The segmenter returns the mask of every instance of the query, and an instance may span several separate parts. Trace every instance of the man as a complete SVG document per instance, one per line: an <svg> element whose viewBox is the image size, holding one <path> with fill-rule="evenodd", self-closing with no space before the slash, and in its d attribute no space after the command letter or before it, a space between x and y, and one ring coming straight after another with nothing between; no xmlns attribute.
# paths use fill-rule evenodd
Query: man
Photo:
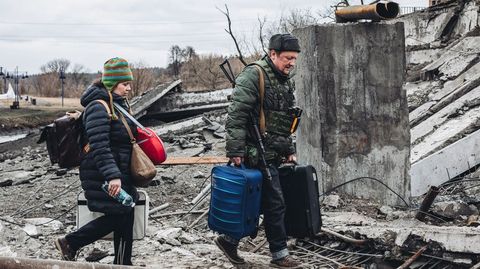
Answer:
<svg viewBox="0 0 480 269"><path fill-rule="evenodd" d="M266 152L265 157L272 179L270 180L264 178L262 189L262 211L264 215L264 226L272 257L271 265L280 268L298 268L301 264L289 255L286 243L287 239L284 222L285 205L279 179L278 166L283 162L296 162L295 149L292 142L291 133L294 122L292 112L295 104L294 95L294 86L290 79L290 73L294 67L300 50L298 39L290 34L277 34L272 36L269 42L269 53L260 60L246 67L237 78L231 105L229 106L226 124L227 137L226 146L227 157L237 166L244 162L247 166L261 169L265 171L260 162L256 139L248 130L252 123L251 113L257 119L264 115L264 121L263 140ZM242 264L246 262L237 253L238 241L226 235L221 235L214 240L215 242L233 264ZM260 70L264 78L264 96L262 105L259 90ZM259 71L255 65L261 67ZM263 105L263 110L259 109Z"/></svg>

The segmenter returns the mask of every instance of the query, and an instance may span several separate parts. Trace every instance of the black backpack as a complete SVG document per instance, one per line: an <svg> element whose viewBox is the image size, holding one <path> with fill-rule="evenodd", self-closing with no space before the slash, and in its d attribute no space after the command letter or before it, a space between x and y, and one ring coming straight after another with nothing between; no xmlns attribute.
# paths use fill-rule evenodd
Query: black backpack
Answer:
<svg viewBox="0 0 480 269"><path fill-rule="evenodd" d="M37 143L41 143L46 142L47 149L51 163L58 163L59 167L64 168L70 168L79 166L83 156L89 151L89 145L83 135L83 119L84 113L79 111L69 111L63 116L57 119L52 123L42 128L40 137ZM110 109L107 103L103 100L95 100L103 104L110 116Z"/></svg>

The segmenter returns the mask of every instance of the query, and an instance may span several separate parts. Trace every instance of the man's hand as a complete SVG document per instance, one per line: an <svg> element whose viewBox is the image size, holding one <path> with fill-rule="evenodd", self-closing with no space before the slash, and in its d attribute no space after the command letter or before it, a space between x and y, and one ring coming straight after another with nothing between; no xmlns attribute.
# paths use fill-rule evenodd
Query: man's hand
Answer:
<svg viewBox="0 0 480 269"><path fill-rule="evenodd" d="M297 159L295 154L290 154L292 155L288 155L286 162L289 163L297 163Z"/></svg>
<svg viewBox="0 0 480 269"><path fill-rule="evenodd" d="M240 166L243 161L243 158L241 157L230 157L230 162L234 164L236 166Z"/></svg>
<svg viewBox="0 0 480 269"><path fill-rule="evenodd" d="M109 195L113 197L119 194L119 193L121 189L121 180L119 179L112 179L114 180L110 180L109 183L108 187Z"/></svg>

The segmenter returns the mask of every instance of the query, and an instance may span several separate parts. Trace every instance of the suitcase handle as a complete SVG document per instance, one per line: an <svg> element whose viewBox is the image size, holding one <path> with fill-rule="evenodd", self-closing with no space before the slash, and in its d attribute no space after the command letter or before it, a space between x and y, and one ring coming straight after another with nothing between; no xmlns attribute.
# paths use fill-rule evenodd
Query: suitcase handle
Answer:
<svg viewBox="0 0 480 269"><path fill-rule="evenodd" d="M242 169L246 169L246 168L243 162L239 165L241 166L236 166L231 164L233 163L229 160L226 165L228 166L232 166L236 168Z"/></svg>

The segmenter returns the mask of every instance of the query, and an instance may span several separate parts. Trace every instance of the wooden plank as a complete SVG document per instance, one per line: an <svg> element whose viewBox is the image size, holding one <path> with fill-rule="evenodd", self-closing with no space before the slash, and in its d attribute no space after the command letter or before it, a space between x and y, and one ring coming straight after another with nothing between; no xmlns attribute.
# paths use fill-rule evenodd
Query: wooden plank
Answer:
<svg viewBox="0 0 480 269"><path fill-rule="evenodd" d="M222 156L213 156L191 157L179 157L175 156L173 157L168 157L166 161L161 164L164 165L183 165L204 164L214 164L227 163L229 160L229 158Z"/></svg>

